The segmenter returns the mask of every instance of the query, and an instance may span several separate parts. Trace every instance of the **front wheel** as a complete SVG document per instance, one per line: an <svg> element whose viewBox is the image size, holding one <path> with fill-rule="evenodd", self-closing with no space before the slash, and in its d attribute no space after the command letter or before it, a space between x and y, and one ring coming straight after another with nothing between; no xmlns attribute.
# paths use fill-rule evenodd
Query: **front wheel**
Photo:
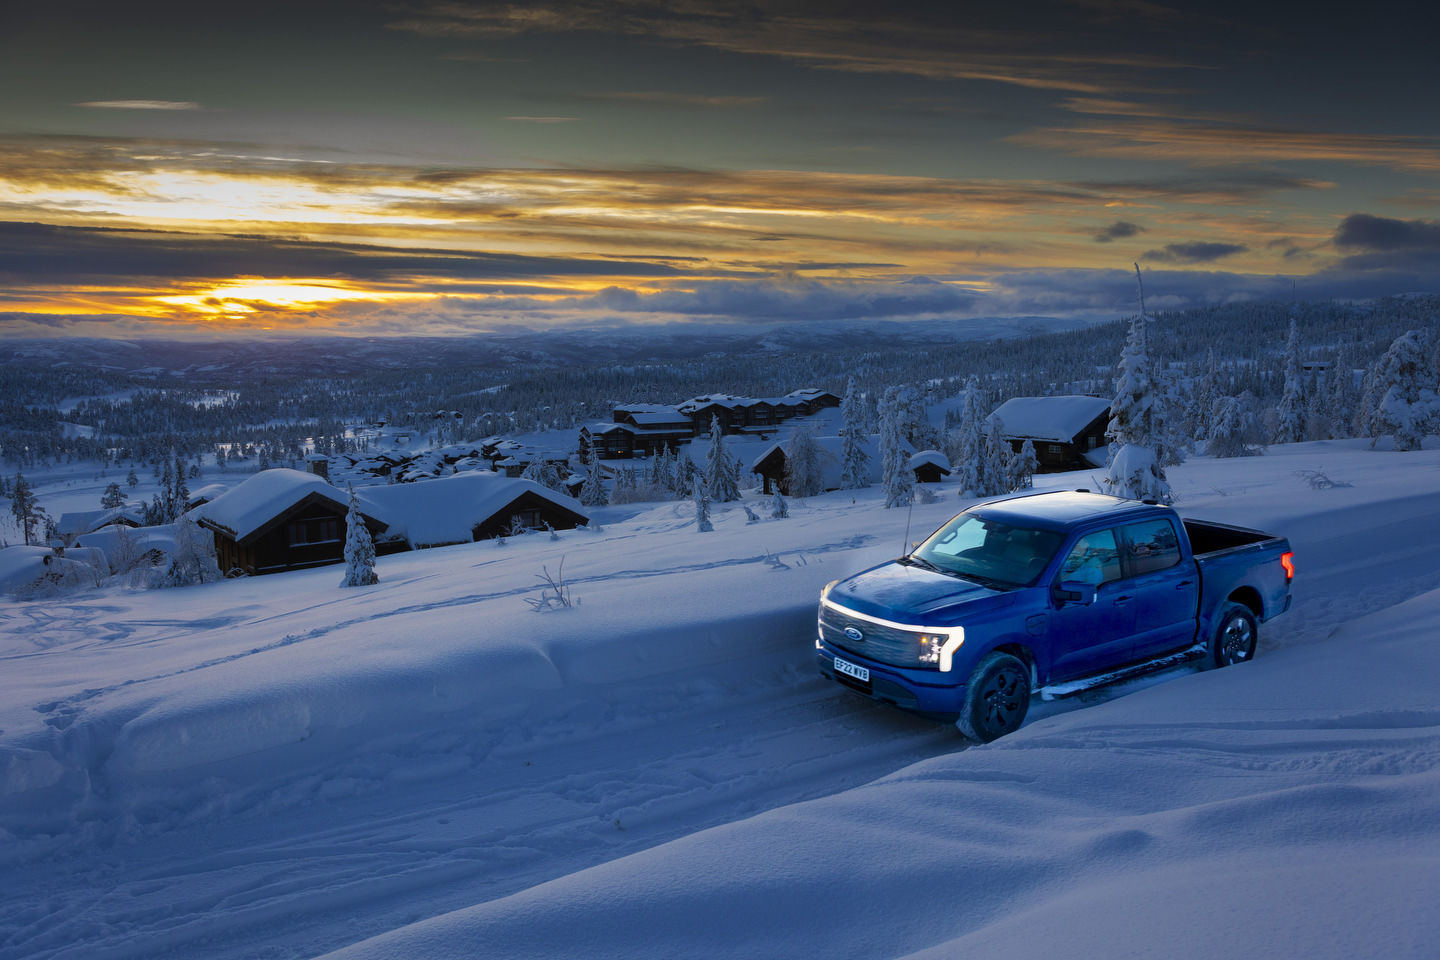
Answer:
<svg viewBox="0 0 1440 960"><path fill-rule="evenodd" d="M1210 642L1209 649L1212 666L1219 667L1231 665L1253 659L1258 641L1258 625L1254 614L1247 606L1237 603L1229 603L1222 609L1218 626Z"/></svg>
<svg viewBox="0 0 1440 960"><path fill-rule="evenodd" d="M955 726L968 738L979 743L988 743L1019 728L1027 714L1030 697L1030 671L1024 662L1012 655L993 651L978 664L968 683L965 700Z"/></svg>

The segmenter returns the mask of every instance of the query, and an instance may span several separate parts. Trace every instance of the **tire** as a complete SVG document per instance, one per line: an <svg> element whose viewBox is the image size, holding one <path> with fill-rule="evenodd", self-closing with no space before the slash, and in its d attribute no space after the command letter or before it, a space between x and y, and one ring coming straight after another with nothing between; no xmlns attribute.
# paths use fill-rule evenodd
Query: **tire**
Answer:
<svg viewBox="0 0 1440 960"><path fill-rule="evenodd" d="M988 743L1019 728L1027 715L1030 698L1030 671L1027 665L1015 656L997 651L989 654L977 665L967 685L966 697L956 727L968 738L979 743Z"/></svg>
<svg viewBox="0 0 1440 960"><path fill-rule="evenodd" d="M1210 664L1215 667L1222 667L1248 661L1254 657L1258 640L1258 625L1254 613L1245 605L1231 602L1222 607L1218 625L1209 643Z"/></svg>

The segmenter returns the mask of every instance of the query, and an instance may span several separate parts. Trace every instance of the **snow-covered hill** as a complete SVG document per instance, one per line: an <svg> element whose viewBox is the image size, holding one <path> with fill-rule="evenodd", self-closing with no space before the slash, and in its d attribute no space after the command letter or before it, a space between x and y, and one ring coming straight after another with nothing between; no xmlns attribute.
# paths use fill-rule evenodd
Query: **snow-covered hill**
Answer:
<svg viewBox="0 0 1440 960"><path fill-rule="evenodd" d="M968 750L952 729L871 704L813 674L814 599L825 582L897 553L906 537L904 512L880 510L878 490L793 503L791 519L748 524L741 509L717 511L715 533L699 534L684 503L602 515L606 528L382 557L378 587L340 590L338 567L164 592L98 594L0 607L0 957L307 957L347 947L349 956L967 956L980 953L1227 957L1256 951L1281 956L1430 956L1440 927L1425 909L1440 876L1440 694L1440 496L1437 454L1372 452L1350 441L1277 447L1250 461L1194 461L1170 473L1185 513L1284 532L1297 550L1296 607L1266 627L1255 663L1199 675L1180 670L1074 701L1039 704L1018 735ZM523 601L562 560L579 607L536 615ZM949 490L940 504L915 507L909 538L917 539L963 505ZM1044 478L1045 486L1094 486L1086 474ZM1318 470L1341 485L1316 488L1299 472Z"/></svg>

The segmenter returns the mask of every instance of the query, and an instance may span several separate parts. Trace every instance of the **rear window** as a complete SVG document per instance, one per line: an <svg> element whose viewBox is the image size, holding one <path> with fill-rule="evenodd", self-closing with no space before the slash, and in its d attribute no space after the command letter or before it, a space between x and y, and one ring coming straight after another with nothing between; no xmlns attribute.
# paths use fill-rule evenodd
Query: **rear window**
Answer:
<svg viewBox="0 0 1440 960"><path fill-rule="evenodd" d="M1125 525L1121 528L1130 575L1136 576L1173 567L1181 561L1177 535L1173 525L1167 518Z"/></svg>

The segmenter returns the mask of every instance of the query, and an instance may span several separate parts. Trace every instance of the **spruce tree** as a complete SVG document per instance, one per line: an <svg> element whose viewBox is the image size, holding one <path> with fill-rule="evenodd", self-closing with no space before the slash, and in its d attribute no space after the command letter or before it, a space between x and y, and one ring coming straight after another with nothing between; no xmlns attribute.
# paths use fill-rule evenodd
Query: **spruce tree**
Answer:
<svg viewBox="0 0 1440 960"><path fill-rule="evenodd" d="M21 530L25 545L32 545L32 539L36 533L35 528L40 522L43 514L35 497L31 486L18 469L11 487L11 512Z"/></svg>
<svg viewBox="0 0 1440 960"><path fill-rule="evenodd" d="M983 440L981 401L977 378L973 374L969 379L963 394L958 424L950 431L946 453L951 463L952 473L957 482L958 495L963 498L982 496L982 469L981 461Z"/></svg>
<svg viewBox="0 0 1440 960"><path fill-rule="evenodd" d="M1272 443L1295 443L1305 439L1305 407L1301 374L1300 344L1296 320L1292 315L1284 358L1284 386L1277 410L1277 421Z"/></svg>
<svg viewBox="0 0 1440 960"><path fill-rule="evenodd" d="M824 483L821 464L821 452L811 428L800 424L792 433L786 445L786 486L791 497L809 497L823 492Z"/></svg>
<svg viewBox="0 0 1440 960"><path fill-rule="evenodd" d="M867 439L864 410L856 390L854 376L848 382L846 394L841 406L842 424L840 434L842 440L841 459L842 464L841 489L859 489L870 485L870 458L864 446Z"/></svg>
<svg viewBox="0 0 1440 960"><path fill-rule="evenodd" d="M1424 435L1432 429L1440 417L1440 397L1436 393L1437 377L1429 363L1423 344L1424 333L1418 330L1411 330L1395 339L1373 369L1372 384L1374 431L1392 434L1396 451L1420 450Z"/></svg>
<svg viewBox="0 0 1440 960"><path fill-rule="evenodd" d="M102 496L101 505L103 509L113 509L124 506L127 501L125 495L121 489L118 482L111 482L106 488Z"/></svg>
<svg viewBox="0 0 1440 960"><path fill-rule="evenodd" d="M732 463L724 449L724 435L717 416L712 415L710 434L710 447L707 454L705 476L707 488L713 499L719 502L728 502L740 499L737 480Z"/></svg>
<svg viewBox="0 0 1440 960"><path fill-rule="evenodd" d="M1012 489L1017 490L1024 490L1033 488L1033 477L1039 466L1037 454L1032 441L1027 438L1023 443L1020 451L1013 461L1011 469Z"/></svg>
<svg viewBox="0 0 1440 960"><path fill-rule="evenodd" d="M885 508L911 505L913 501L914 473L908 467L909 454L906 448L904 433L904 397L900 389L892 386L885 390L880 409L880 428L879 449L882 471L882 485L885 495Z"/></svg>
<svg viewBox="0 0 1440 960"><path fill-rule="evenodd" d="M366 586L378 583L378 576L375 571L376 556L372 538L361 514L353 486L348 486L349 502L346 523L346 537L344 551L346 571L340 587Z"/></svg>
<svg viewBox="0 0 1440 960"><path fill-rule="evenodd" d="M1148 344L1147 319L1144 309L1142 284L1140 295L1141 311L1132 318L1126 344L1122 350L1116 394L1111 406L1107 435L1111 441L1109 464L1104 484L1108 491L1117 496L1134 499L1151 499L1166 503L1171 502L1171 494L1157 452L1154 424L1155 387L1152 375ZM1137 263L1136 267L1137 283L1141 281Z"/></svg>
<svg viewBox="0 0 1440 960"><path fill-rule="evenodd" d="M713 528L710 515L710 499L705 478L697 474L693 480L692 496L696 512L697 532L712 532Z"/></svg>
<svg viewBox="0 0 1440 960"><path fill-rule="evenodd" d="M593 437L586 436L585 458L588 470L578 498L584 506L600 506L608 503L608 496L603 482L601 468Z"/></svg>

